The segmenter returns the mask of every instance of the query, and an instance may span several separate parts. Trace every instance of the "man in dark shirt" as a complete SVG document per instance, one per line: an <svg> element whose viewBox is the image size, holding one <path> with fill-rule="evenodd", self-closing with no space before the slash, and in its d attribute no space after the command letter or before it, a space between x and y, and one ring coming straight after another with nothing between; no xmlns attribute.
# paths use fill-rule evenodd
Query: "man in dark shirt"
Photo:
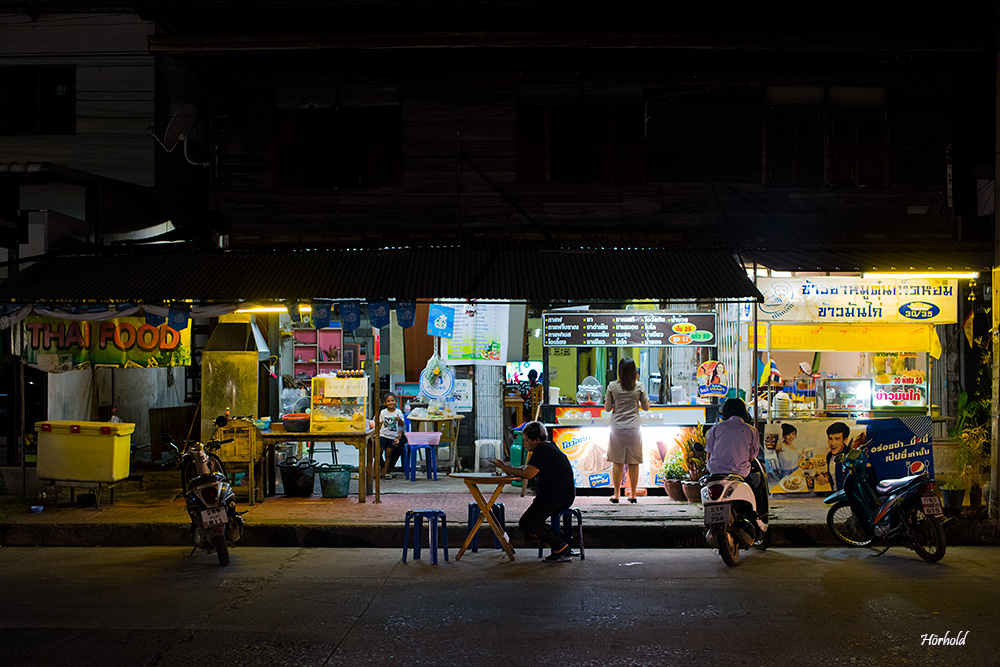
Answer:
<svg viewBox="0 0 1000 667"><path fill-rule="evenodd" d="M525 449L532 454L524 466L515 468L497 459L492 461L497 468L506 474L527 479L538 478L535 499L519 520L519 527L530 536L539 538L551 547L552 553L543 560L550 562L566 562L571 555L576 555L557 533L551 530L549 522L551 516L571 507L575 499L575 484L571 465L565 454L552 443L547 441L547 430L541 422L533 421L523 426L522 435Z"/></svg>

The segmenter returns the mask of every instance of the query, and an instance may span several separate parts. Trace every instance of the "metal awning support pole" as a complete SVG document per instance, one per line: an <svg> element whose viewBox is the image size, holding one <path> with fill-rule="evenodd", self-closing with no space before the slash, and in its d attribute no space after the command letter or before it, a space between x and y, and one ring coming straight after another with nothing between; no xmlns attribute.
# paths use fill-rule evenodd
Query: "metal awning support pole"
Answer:
<svg viewBox="0 0 1000 667"><path fill-rule="evenodd" d="M759 375L756 370L759 351L758 330L758 310L756 302L754 302L752 314L753 342L753 357L750 364L753 379L752 384L752 392L754 428L758 430L759 416L758 403L759 381ZM756 288L757 282L757 264L755 260L753 267L753 281Z"/></svg>

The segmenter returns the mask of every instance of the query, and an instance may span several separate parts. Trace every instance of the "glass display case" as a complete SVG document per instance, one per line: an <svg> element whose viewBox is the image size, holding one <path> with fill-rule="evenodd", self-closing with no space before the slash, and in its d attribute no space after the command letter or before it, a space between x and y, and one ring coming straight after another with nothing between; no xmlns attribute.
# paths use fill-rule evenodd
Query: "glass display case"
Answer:
<svg viewBox="0 0 1000 667"><path fill-rule="evenodd" d="M828 412L866 412L871 410L872 404L872 382L870 378L832 378L823 380L822 398L823 402L823 409Z"/></svg>
<svg viewBox="0 0 1000 667"><path fill-rule="evenodd" d="M311 411L310 430L314 432L364 432L367 426L369 383L368 376L354 377L339 377L331 375L320 375L312 378Z"/></svg>

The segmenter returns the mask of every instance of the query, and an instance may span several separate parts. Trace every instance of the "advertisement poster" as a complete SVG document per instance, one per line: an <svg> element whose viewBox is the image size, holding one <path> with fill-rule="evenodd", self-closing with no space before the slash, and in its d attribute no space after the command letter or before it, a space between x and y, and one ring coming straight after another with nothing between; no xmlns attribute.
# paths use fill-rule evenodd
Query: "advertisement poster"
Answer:
<svg viewBox="0 0 1000 667"><path fill-rule="evenodd" d="M774 423L765 424L764 453L768 487L772 493L804 493L808 492L829 493L838 489L843 480L843 471L834 460L835 456L856 441L863 442L865 437L865 429L853 420L839 419Z"/></svg>
<svg viewBox="0 0 1000 667"><path fill-rule="evenodd" d="M931 435L931 418L924 416L863 420L828 420L766 424L764 446L768 485L772 493L831 492L840 488L843 481L843 471L833 457L848 447L867 442L869 446L869 462L877 479L895 479L923 472L933 475L933 459Z"/></svg>
<svg viewBox="0 0 1000 667"><path fill-rule="evenodd" d="M447 344L446 355L447 363L453 365L490 365L505 366L507 357L509 304L477 303L473 314L469 315L460 307L452 310L457 313L454 320L454 332Z"/></svg>
<svg viewBox="0 0 1000 667"><path fill-rule="evenodd" d="M449 306L444 306L437 304L430 304L428 313L427 334L431 336L446 338L452 338L455 324L455 309Z"/></svg>
<svg viewBox="0 0 1000 667"><path fill-rule="evenodd" d="M607 461L607 452L610 428L605 426L587 427L554 427L551 434L552 440L566 455L572 466L576 488L612 488L611 472L612 464ZM686 430L694 427L664 426L660 427L642 427L643 462L639 467L638 487L662 487L664 481L658 473L668 452L676 447L676 438Z"/></svg>
<svg viewBox="0 0 1000 667"><path fill-rule="evenodd" d="M467 379L455 379L454 388L452 395L455 400L455 410L460 413L464 413L471 412L473 408L473 380Z"/></svg>
<svg viewBox="0 0 1000 667"><path fill-rule="evenodd" d="M727 373L724 362L710 360L701 364L698 369L696 375L698 386L698 393L699 397L725 397L728 392Z"/></svg>
<svg viewBox="0 0 1000 667"><path fill-rule="evenodd" d="M96 322L80 321L30 315L22 324L24 331L22 348L20 354L23 361L48 372L60 372L98 367L115 367L128 368L190 365L190 327L178 332L165 323L158 326L148 325L143 317L126 317Z"/></svg>
<svg viewBox="0 0 1000 667"><path fill-rule="evenodd" d="M827 323L913 323L938 324L957 323L957 280L925 278L811 277L807 278L758 278L757 286L766 299L758 308L760 321Z"/></svg>

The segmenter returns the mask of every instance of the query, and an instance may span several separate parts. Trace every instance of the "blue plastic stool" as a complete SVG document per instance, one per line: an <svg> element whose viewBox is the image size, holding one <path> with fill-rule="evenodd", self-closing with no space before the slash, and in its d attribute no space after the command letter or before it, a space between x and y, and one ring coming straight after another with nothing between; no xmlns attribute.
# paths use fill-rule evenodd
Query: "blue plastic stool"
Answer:
<svg viewBox="0 0 1000 667"><path fill-rule="evenodd" d="M423 449L427 450L427 478L437 481L437 444L430 445L424 444L414 444L406 443L404 451L404 455L407 459L407 463L404 467L404 474L406 472L408 481L416 481L417 467L417 454L418 450Z"/></svg>
<svg viewBox="0 0 1000 667"><path fill-rule="evenodd" d="M406 511L404 530L404 542L402 556L402 562L406 562L409 543L411 518L413 522L413 560L420 560L421 536L424 518L428 519L430 530L430 547L432 564L437 564L438 528L438 518L441 522L442 538L445 562L449 560L448 548L446 514L444 510L430 509L424 509Z"/></svg>
<svg viewBox="0 0 1000 667"><path fill-rule="evenodd" d="M505 507L503 502L493 503L492 510L493 516L498 522L504 532L506 531L505 524ZM477 503L469 503L468 510L468 530L471 531L480 517L481 513L480 509ZM479 530L477 529L470 546L472 552L478 552L478 546ZM501 548L499 540L494 534L494 548Z"/></svg>
<svg viewBox="0 0 1000 667"><path fill-rule="evenodd" d="M581 561L585 559L585 553L582 526L582 514L580 509L573 507L551 516L551 530L560 536L563 541L570 545L573 530L572 521L575 516L577 524L576 531ZM539 539L539 547L538 554L540 558L543 554L544 542ZM562 526L560 529L560 522Z"/></svg>

